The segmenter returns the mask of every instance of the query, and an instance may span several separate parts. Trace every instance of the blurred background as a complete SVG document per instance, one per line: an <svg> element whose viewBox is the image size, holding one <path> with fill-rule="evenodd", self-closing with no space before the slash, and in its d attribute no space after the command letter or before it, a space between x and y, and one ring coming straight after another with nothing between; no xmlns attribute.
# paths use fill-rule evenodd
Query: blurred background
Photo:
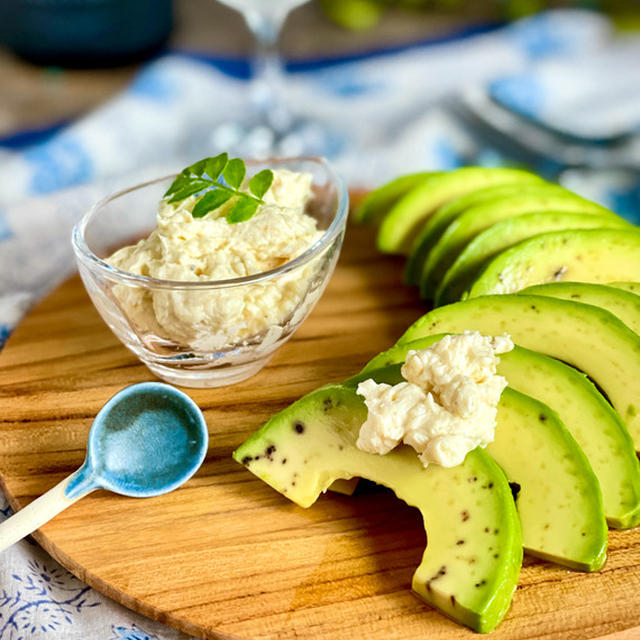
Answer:
<svg viewBox="0 0 640 640"><path fill-rule="evenodd" d="M0 0L0 208L78 185L124 176L124 182L105 182L103 189L144 178L144 167L180 169L180 163L227 149L245 156L316 154L327 156L337 164L352 188L369 188L400 173L427 168L448 168L469 164L526 166L638 221L640 206L640 146L636 137L640 120L640 7L625 0L546 2L539 0L223 0Z"/></svg>

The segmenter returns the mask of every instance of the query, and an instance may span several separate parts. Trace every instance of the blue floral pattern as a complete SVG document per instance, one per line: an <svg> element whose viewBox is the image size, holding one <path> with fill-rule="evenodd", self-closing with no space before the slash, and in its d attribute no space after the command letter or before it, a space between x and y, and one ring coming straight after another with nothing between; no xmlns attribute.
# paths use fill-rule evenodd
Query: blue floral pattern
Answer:
<svg viewBox="0 0 640 640"><path fill-rule="evenodd" d="M69 574L59 567L51 568L47 565L31 559L28 564L28 571L25 575L12 574L14 590L9 592L4 588L0 594L0 640L31 640L36 633L41 634L51 633L73 624L73 614L85 608L97 607L101 604L95 597L89 587L82 585L78 580L69 580Z"/></svg>

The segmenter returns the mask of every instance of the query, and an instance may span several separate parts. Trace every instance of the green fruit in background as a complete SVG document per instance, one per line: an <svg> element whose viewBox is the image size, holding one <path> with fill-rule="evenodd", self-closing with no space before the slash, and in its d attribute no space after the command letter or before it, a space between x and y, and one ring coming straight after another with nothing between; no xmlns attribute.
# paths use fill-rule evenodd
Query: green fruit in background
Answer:
<svg viewBox="0 0 640 640"><path fill-rule="evenodd" d="M469 290L469 298L492 294L514 293L530 285L564 280L580 282L605 283L620 280L631 280L640 273L640 230L590 229L552 232L538 235L523 241L502 252L487 264Z"/></svg>
<svg viewBox="0 0 640 640"><path fill-rule="evenodd" d="M617 528L630 528L640 523L640 467L631 438L623 421L587 377L573 368L555 359L516 345L512 351L500 355L497 373L505 377L510 387L543 403L555 411L585 454L599 482L603 496L604 512L609 526ZM406 343L397 345L373 358L353 380L352 384L368 377L371 371L404 361L409 350L423 350L443 338L444 334L435 334Z"/></svg>
<svg viewBox="0 0 640 640"><path fill-rule="evenodd" d="M474 237L458 255L441 280L436 291L434 303L438 306L459 300L487 263L502 251L532 236L557 230L579 228L606 228L632 226L621 218L613 215L604 216L591 213L544 212L524 214L497 222Z"/></svg>
<svg viewBox="0 0 640 640"><path fill-rule="evenodd" d="M456 170L435 175L420 183L400 198L384 217L379 228L377 241L379 249L385 253L401 253L408 254L417 234L424 223L439 207L454 198L485 186L510 182L541 181L536 175L517 169L496 169L476 167L466 167Z"/></svg>
<svg viewBox="0 0 640 640"><path fill-rule="evenodd" d="M362 398L355 393L355 389L339 385L328 385L304 397L274 416L234 452L234 458L257 476L300 506L308 507L338 478L362 477L391 488L401 500L419 509L423 517L428 541L422 560L413 577L412 587L426 601L452 618L480 632L490 632L506 614L515 589L522 557L522 540L518 518L510 488L503 473L487 454L480 450L469 453L462 465L447 469L434 465L424 468L412 448L400 447L383 456L363 452L355 446L360 427L368 413Z"/></svg>
<svg viewBox="0 0 640 640"><path fill-rule="evenodd" d="M380 20L384 11L384 3L378 0L320 0L321 6L327 16L334 22L344 28L356 31L369 29L376 25Z"/></svg>
<svg viewBox="0 0 640 640"><path fill-rule="evenodd" d="M554 357L583 371L601 388L625 423L633 440L636 450L640 450L640 400L638 396L638 380L640 376L640 338L611 313L590 305L544 297L521 295L495 295L476 298L437 308L421 317L403 335L397 343L403 344L425 336L447 332L458 333L475 329L486 335L510 334L515 344Z"/></svg>

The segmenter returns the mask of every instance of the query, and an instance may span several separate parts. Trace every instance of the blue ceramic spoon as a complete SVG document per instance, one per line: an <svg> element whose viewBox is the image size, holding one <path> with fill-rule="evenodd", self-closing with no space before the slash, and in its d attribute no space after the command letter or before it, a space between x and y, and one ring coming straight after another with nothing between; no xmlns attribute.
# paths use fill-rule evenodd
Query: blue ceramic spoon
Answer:
<svg viewBox="0 0 640 640"><path fill-rule="evenodd" d="M127 387L112 397L97 414L89 434L86 457L82 467L0 525L0 552L41 526L67 507L94 490L101 488L132 497L151 497L170 492L190 478L203 462L208 447L208 433L204 418L199 408L186 394L168 385L155 382L146 382Z"/></svg>

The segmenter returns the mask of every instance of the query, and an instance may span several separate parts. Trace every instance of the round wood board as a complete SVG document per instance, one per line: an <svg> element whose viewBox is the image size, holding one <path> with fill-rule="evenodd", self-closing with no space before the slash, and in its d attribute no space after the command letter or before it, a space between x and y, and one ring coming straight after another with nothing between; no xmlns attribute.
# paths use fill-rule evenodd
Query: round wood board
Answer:
<svg viewBox="0 0 640 640"><path fill-rule="evenodd" d="M424 310L413 291L402 284L403 260L378 256L370 230L350 228L337 271L319 304L294 337L261 373L244 383L221 389L187 391L204 411L212 438L206 462L191 482L169 495L150 499L131 499L97 491L74 505L34 534L39 543L68 569L95 588L132 609L202 638L376 640L428 638L434 640L469 638L476 635L430 608L410 591L411 576L421 557L426 539L419 514L394 498L390 492L363 484L352 498L328 493L307 511L291 503L232 460L230 452L273 413L325 382L339 381L358 371L371 356L389 346ZM82 464L87 434L94 415L109 397L126 385L154 378L114 337L93 308L77 276L68 281L29 314L0 353L0 480L13 507L21 508ZM611 532L609 558L602 572L583 574L526 558L511 610L492 638L534 639L640 638L640 531Z"/></svg>

